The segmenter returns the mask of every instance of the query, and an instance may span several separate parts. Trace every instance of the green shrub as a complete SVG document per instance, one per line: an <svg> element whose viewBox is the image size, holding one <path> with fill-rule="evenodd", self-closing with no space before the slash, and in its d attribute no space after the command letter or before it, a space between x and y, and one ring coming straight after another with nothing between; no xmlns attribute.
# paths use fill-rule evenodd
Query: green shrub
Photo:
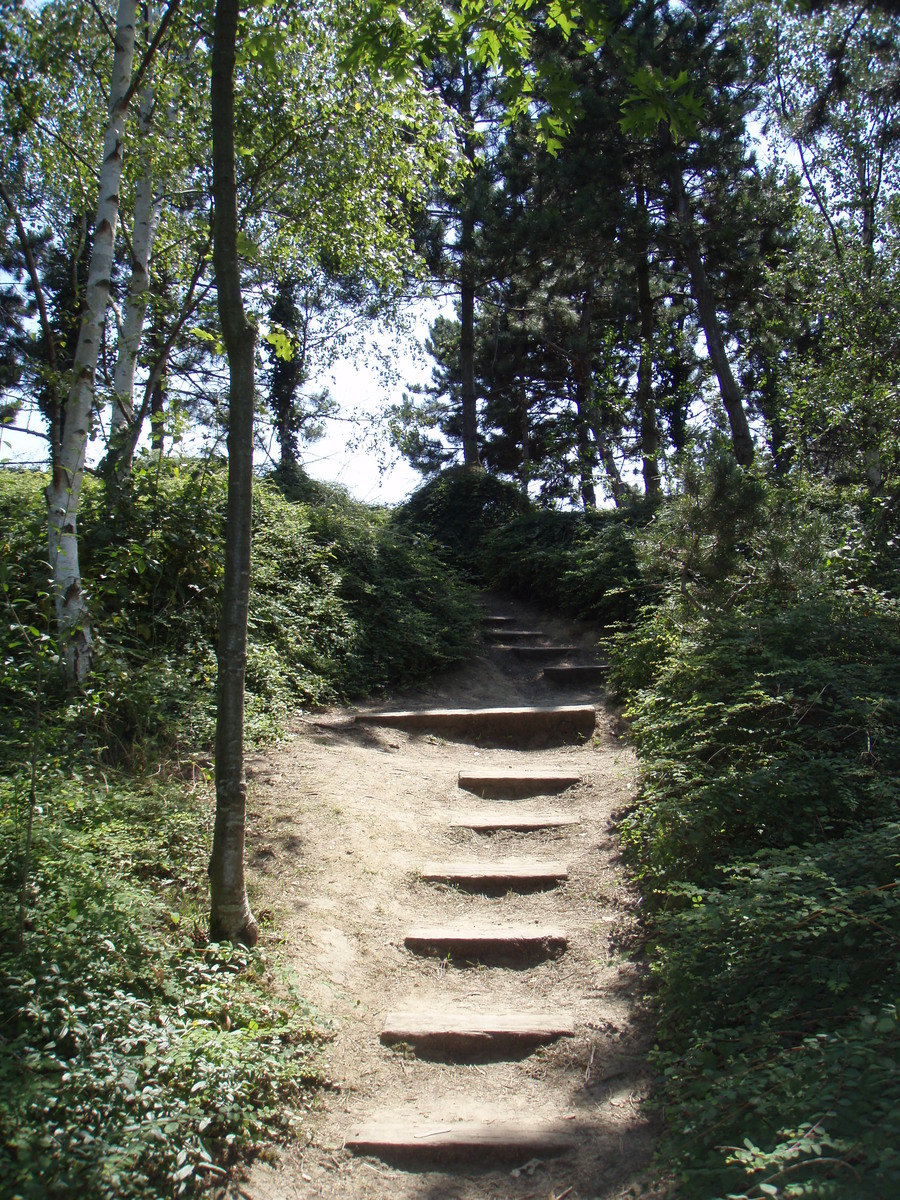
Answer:
<svg viewBox="0 0 900 1200"><path fill-rule="evenodd" d="M668 1135L662 1154L679 1167L679 1195L698 1200L771 1196L882 1200L900 1192L900 1028L898 1022L900 899L897 888L900 825L878 825L820 846L761 852L754 860L731 865L717 889L684 888L690 908L659 918L656 928L660 1023L657 1056Z"/></svg>
<svg viewBox="0 0 900 1200"><path fill-rule="evenodd" d="M77 1196L120 1198L194 1195L224 1174L222 1163L259 1142L294 1133L307 1090L318 1081L320 1030L293 1004L277 1001L264 954L204 945L198 927L211 819L209 789L89 774L79 781L48 777L40 783L21 945L18 905L26 822L21 791L8 784L0 790L0 991L0 1177L3 1193L31 1200Z"/></svg>

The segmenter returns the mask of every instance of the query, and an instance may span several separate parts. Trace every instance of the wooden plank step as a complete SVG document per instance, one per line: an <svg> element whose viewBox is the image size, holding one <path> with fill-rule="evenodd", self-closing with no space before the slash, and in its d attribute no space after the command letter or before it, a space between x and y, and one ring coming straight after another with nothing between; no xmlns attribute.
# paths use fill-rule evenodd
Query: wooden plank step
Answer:
<svg viewBox="0 0 900 1200"><path fill-rule="evenodd" d="M501 641L513 640L518 642L543 638L547 635L542 631L537 630L515 629L503 627L495 629L490 628L484 629L484 636L490 640Z"/></svg>
<svg viewBox="0 0 900 1200"><path fill-rule="evenodd" d="M379 711L355 714L354 722L414 730L423 729L476 736L526 737L531 736L557 737L565 739L592 735L596 722L596 711L592 705L567 705L563 706L463 709L438 709Z"/></svg>
<svg viewBox="0 0 900 1200"><path fill-rule="evenodd" d="M380 1040L386 1044L401 1042L410 1044L423 1051L476 1050L483 1052L491 1049L532 1046L575 1035L574 1017L564 1012L555 1014L511 1012L477 1012L457 1010L436 1012L402 1011L387 1014Z"/></svg>
<svg viewBox="0 0 900 1200"><path fill-rule="evenodd" d="M576 684L588 682L601 681L606 677L608 667L603 664L579 664L577 665L559 665L546 667L543 672L543 678L550 682L565 684Z"/></svg>
<svg viewBox="0 0 900 1200"><path fill-rule="evenodd" d="M458 787L483 797L554 795L582 782L582 776L576 772L560 770L530 771L481 768L460 771L458 777Z"/></svg>
<svg viewBox="0 0 900 1200"><path fill-rule="evenodd" d="M579 653L579 647L572 645L546 646L537 646L519 645L521 646L498 647L498 649L506 649L520 659L532 661L550 661L571 656Z"/></svg>
<svg viewBox="0 0 900 1200"><path fill-rule="evenodd" d="M564 950L567 945L567 935L560 927L532 924L506 924L491 926L478 926L467 922L454 925L418 926L408 930L404 937L404 943L410 950L423 951L454 952L473 955L533 953L538 951L549 954Z"/></svg>
<svg viewBox="0 0 900 1200"><path fill-rule="evenodd" d="M427 862L419 873L422 880L489 887L496 886L534 885L568 879L568 870L564 863L537 860L508 858L493 861L463 860L444 862Z"/></svg>
<svg viewBox="0 0 900 1200"><path fill-rule="evenodd" d="M449 824L451 828L463 828L481 832L504 830L524 832L563 827L580 823L579 817L561 813L549 813L523 812L515 809L500 811L457 814L450 819Z"/></svg>
<svg viewBox="0 0 900 1200"><path fill-rule="evenodd" d="M488 614L481 618L486 625L497 626L514 626L518 622L518 618L511 616Z"/></svg>
<svg viewBox="0 0 900 1200"><path fill-rule="evenodd" d="M397 1120L367 1123L356 1126L345 1140L345 1148L361 1154L369 1154L386 1158L463 1156L467 1158L530 1158L565 1153L576 1145L575 1131L561 1123L544 1121L481 1121L417 1122Z"/></svg>

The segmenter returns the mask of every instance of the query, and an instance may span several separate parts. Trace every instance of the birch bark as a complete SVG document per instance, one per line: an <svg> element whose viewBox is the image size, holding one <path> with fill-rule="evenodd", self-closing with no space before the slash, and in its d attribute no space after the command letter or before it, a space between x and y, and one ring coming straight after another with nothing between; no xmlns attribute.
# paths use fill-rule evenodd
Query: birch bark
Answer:
<svg viewBox="0 0 900 1200"><path fill-rule="evenodd" d="M131 275L118 342L110 432L111 453L115 455L125 431L135 419L134 404L135 369L143 332L150 283L149 268L153 244L162 211L162 200L154 196L153 168L148 143L155 100L155 89L149 83L142 94L138 123L140 142L140 173L135 190L135 207L132 240ZM122 479L130 472L131 459L120 455L116 467L117 478Z"/></svg>
<svg viewBox="0 0 900 1200"><path fill-rule="evenodd" d="M47 489L49 560L60 642L70 685L82 682L90 672L92 661L92 637L89 613L81 578L77 538L77 519L94 404L94 380L109 297L122 168L122 156L135 44L136 0L120 0L116 19L115 46L109 110L99 182L97 210L85 304L75 356L73 379L66 402L65 423L60 456Z"/></svg>

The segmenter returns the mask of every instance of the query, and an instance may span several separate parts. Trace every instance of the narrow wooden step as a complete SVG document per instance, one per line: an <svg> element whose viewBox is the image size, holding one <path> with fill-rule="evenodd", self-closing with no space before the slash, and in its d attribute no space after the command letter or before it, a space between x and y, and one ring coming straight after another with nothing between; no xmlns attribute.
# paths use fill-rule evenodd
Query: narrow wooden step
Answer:
<svg viewBox="0 0 900 1200"><path fill-rule="evenodd" d="M604 664L579 664L577 665L559 665L546 667L542 673L544 678L550 682L565 684L577 684L605 680L608 669Z"/></svg>
<svg viewBox="0 0 900 1200"><path fill-rule="evenodd" d="M447 1122L416 1122L397 1120L362 1124L354 1128L345 1140L345 1148L355 1152L389 1158L463 1156L467 1158L532 1158L564 1153L574 1147L576 1141L573 1129L556 1122L535 1121Z"/></svg>
<svg viewBox="0 0 900 1200"><path fill-rule="evenodd" d="M537 630L515 629L504 626L496 629L488 628L484 630L484 636L490 640L501 641L528 641L547 637L544 632Z"/></svg>
<svg viewBox="0 0 900 1200"><path fill-rule="evenodd" d="M562 770L528 771L481 768L460 771L458 777L458 787L486 798L556 794L580 783L583 777L576 772Z"/></svg>
<svg viewBox="0 0 900 1200"><path fill-rule="evenodd" d="M519 737L542 736L550 738L568 739L592 735L596 722L596 711L592 705L566 705L564 706L464 709L436 709L381 711L355 714L355 722L410 730L427 729L441 732L487 737Z"/></svg>
<svg viewBox="0 0 900 1200"><path fill-rule="evenodd" d="M570 645L548 646L535 646L522 645L503 647L520 659L531 661L553 661L579 653L579 647Z"/></svg>
<svg viewBox="0 0 900 1200"><path fill-rule="evenodd" d="M503 615L487 614L482 618L485 625L492 626L515 626L518 620L516 617Z"/></svg>
<svg viewBox="0 0 900 1200"><path fill-rule="evenodd" d="M463 886L498 887L533 886L569 879L566 864L532 859L516 859L510 858L493 861L465 860L445 862L427 862L419 873L421 878L427 881L454 883Z"/></svg>
<svg viewBox="0 0 900 1200"><path fill-rule="evenodd" d="M566 1012L554 1014L511 1012L476 1012L457 1010L436 1012L402 1011L387 1014L381 1036L382 1043L389 1044L400 1042L412 1045L422 1052L477 1051L482 1054L493 1050L521 1048L542 1044L575 1034L574 1018Z"/></svg>
<svg viewBox="0 0 900 1200"><path fill-rule="evenodd" d="M449 822L450 828L463 828L481 832L504 830L524 832L556 828L579 824L581 818L561 813L547 813L526 812L512 809L500 811L464 813L453 816Z"/></svg>
<svg viewBox="0 0 900 1200"><path fill-rule="evenodd" d="M481 927L468 923L413 927L404 935L404 943L408 949L421 952L455 953L478 957L484 955L553 954L566 950L567 934L560 927L531 924L506 924Z"/></svg>

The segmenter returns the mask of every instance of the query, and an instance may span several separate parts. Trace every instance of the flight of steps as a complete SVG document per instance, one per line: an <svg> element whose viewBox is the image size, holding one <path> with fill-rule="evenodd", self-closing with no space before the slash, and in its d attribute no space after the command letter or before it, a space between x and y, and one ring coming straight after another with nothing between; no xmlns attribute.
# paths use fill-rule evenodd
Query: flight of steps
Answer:
<svg viewBox="0 0 900 1200"><path fill-rule="evenodd" d="M566 1153L575 1147L579 1132L563 1119L512 1119L501 1110L489 1120L411 1120L407 1116L381 1112L347 1130L345 1148L392 1162L414 1161L426 1167L448 1159L490 1165L504 1159L530 1160ZM456 1062L483 1062L492 1056L520 1058L553 1041L576 1036L574 1015L565 1011L529 1011L526 982L523 978L521 1007L507 1008L451 1006L424 1012L400 998L397 1009L387 1015L380 1037L384 1045L402 1044L416 1056L453 1055ZM578 827L581 818L569 810L548 808L548 799L582 782L582 775L569 769L498 770L476 766L459 770L457 785L464 804L445 821L447 830L468 830L487 835L507 830L527 834ZM502 708L396 710L358 714L356 722L462 738L474 745L563 745L592 736L597 714L593 703ZM520 976L536 963L565 955L568 941L565 927L537 922L466 921L413 924L400 934L404 946L415 955L439 956L449 962L514 965ZM525 893L564 885L569 873L568 863L534 854L512 857L463 858L421 862L417 873L420 881L450 885L489 897L513 891ZM497 655L509 654L539 663L564 659L563 676L544 674L548 682L564 686L595 681L599 664L569 661L580 656L578 647L553 645L541 631L521 628L515 618L491 614L485 618L485 639Z"/></svg>

